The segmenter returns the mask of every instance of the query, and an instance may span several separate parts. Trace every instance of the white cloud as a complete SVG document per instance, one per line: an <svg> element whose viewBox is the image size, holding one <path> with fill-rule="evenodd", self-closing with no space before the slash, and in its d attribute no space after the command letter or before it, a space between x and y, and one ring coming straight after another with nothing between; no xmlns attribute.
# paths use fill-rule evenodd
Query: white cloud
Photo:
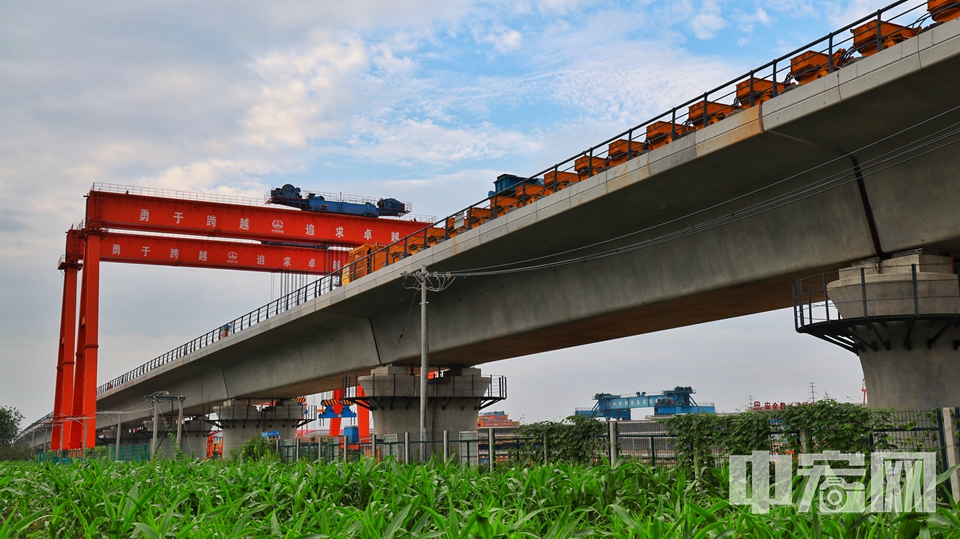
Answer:
<svg viewBox="0 0 960 539"><path fill-rule="evenodd" d="M758 7L755 13L754 17L756 21L765 26L769 26L773 21L773 20L762 7Z"/></svg>
<svg viewBox="0 0 960 539"><path fill-rule="evenodd" d="M529 153L538 149L538 144L520 132L502 129L486 122L468 129L445 127L438 125L432 121L407 118L394 121L380 121L369 119L358 121L354 125L366 140L357 140L344 151L369 161L399 164L443 163L498 158L511 153Z"/></svg>
<svg viewBox="0 0 960 539"><path fill-rule="evenodd" d="M704 40L713 38L718 31L726 27L727 23L724 19L717 14L713 13L700 13L692 18L691 23L692 30L698 39Z"/></svg>
<svg viewBox="0 0 960 539"><path fill-rule="evenodd" d="M732 67L722 62L706 60L688 55L666 52L642 62L597 62L562 71L553 76L547 86L551 88L553 97L562 103L578 108L584 117L607 124L608 136L614 131L611 123L616 126L625 126L638 123L666 110L684 100L691 98L717 82L730 76ZM621 58L627 60L632 59L626 51Z"/></svg>
<svg viewBox="0 0 960 539"><path fill-rule="evenodd" d="M501 24L497 24L482 33L478 32L477 41L481 43L490 43L499 53L506 53L517 49L523 44L523 38L520 32L514 29L509 28Z"/></svg>
<svg viewBox="0 0 960 539"><path fill-rule="evenodd" d="M826 11L832 26L837 27L849 24L854 21L872 14L875 14L878 9L886 6L888 2L878 2L875 0L849 0L845 3L839 2L828 4ZM898 20L897 22L902 25L910 23L921 16L925 12L915 10L907 14L906 20ZM896 14L905 11L905 9L894 9L891 13ZM890 20L888 15L885 20Z"/></svg>
<svg viewBox="0 0 960 539"><path fill-rule="evenodd" d="M540 0L538 3L539 8L544 11L552 11L564 14L580 9L581 9L592 4L598 3L594 0Z"/></svg>
<svg viewBox="0 0 960 539"><path fill-rule="evenodd" d="M246 130L244 141L251 146L271 146L301 147L306 145L309 139L334 137L338 135L345 119L360 97L356 91L361 75L370 68L370 57L367 45L357 37L338 42L323 36L303 53L273 52L256 59L255 68L263 80L259 95L243 123Z"/></svg>

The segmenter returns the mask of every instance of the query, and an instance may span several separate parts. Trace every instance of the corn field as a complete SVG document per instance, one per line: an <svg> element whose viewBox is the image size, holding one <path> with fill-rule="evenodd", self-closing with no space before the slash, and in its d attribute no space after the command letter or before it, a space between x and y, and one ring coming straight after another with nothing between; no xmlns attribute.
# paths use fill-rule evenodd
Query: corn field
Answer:
<svg viewBox="0 0 960 539"><path fill-rule="evenodd" d="M960 509L941 501L936 514L871 514L819 515L781 506L767 514L751 514L749 508L727 504L723 471L713 470L716 486L691 480L682 469L655 468L627 461L616 466L541 465L479 470L441 462L409 466L389 460L379 464L369 459L360 462L328 464L300 463L162 461L119 464L95 460L67 465L0 462L0 539L16 537L69 538L105 537L180 538L354 537L363 538L547 538L592 537L721 539L726 538L867 538L960 537Z"/></svg>

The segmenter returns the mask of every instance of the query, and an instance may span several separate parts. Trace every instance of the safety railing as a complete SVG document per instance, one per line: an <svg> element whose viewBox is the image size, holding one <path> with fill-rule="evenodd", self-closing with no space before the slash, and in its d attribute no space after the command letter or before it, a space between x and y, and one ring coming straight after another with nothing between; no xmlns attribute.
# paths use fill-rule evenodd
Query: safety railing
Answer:
<svg viewBox="0 0 960 539"><path fill-rule="evenodd" d="M514 210L556 193L584 179L691 134L706 126L753 107L825 74L829 74L892 45L916 35L930 16L927 1L899 0L873 13L728 81L579 153L525 178L516 178L519 182L395 242L381 247L308 285L178 347L131 371L100 386L98 394L137 378L156 368L216 342L223 336L245 329L350 281L361 278ZM213 197L218 201L234 200L220 195L191 194L153 189L95 184L94 189L107 190L128 189L155 196L184 196ZM246 199L235 203L263 205L261 201ZM934 9L935 18L944 12Z"/></svg>
<svg viewBox="0 0 960 539"><path fill-rule="evenodd" d="M955 267L950 262L943 264L899 264L885 265L881 268L865 265L822 273L798 280L792 287L795 326L798 331L812 324L837 321L847 318L866 318L888 316L920 316L932 314L955 314L937 308L947 309L937 300L946 300L957 302L960 298L960 275L956 274ZM839 286L853 287L852 294L840 295ZM886 276L888 280L878 280L876 276ZM888 279L892 276L903 276L899 278ZM841 311L848 313L845 318Z"/></svg>
<svg viewBox="0 0 960 539"><path fill-rule="evenodd" d="M855 334L844 329L848 323L864 323L872 327L872 321L915 320L925 319L930 320L960 321L960 268L945 257L936 257L942 260L931 262L898 262L896 258L889 260L873 259L841 270L825 272L798 280L792 287L793 309L796 332L812 334L855 353L865 346L876 347L876 343L868 343ZM951 325L946 323L927 345L931 346Z"/></svg>
<svg viewBox="0 0 960 539"><path fill-rule="evenodd" d="M93 183L91 191L155 197L239 205L258 206L264 206L264 201L259 199L232 195L213 193L187 192L176 190L102 183ZM286 208L279 205L278 208Z"/></svg>

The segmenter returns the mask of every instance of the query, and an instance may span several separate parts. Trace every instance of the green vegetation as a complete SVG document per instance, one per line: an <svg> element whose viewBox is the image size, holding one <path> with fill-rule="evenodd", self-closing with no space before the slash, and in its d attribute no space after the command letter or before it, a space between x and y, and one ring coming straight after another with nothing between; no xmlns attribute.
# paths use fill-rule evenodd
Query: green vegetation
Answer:
<svg viewBox="0 0 960 539"><path fill-rule="evenodd" d="M520 426L517 434L537 440L547 440L548 462L591 463L596 454L603 453L606 442L604 438L607 428L606 424L593 418L573 415L568 417L562 422L544 421ZM533 462L543 462L542 447L526 447L520 454Z"/></svg>
<svg viewBox="0 0 960 539"><path fill-rule="evenodd" d="M593 537L722 539L727 538L867 538L960 537L960 508L943 506L933 515L818 515L780 506L764 516L751 514L748 508L727 505L724 472L712 469L716 482L691 481L683 469L656 469L631 462L614 467L559 464L497 468L489 473L444 463L404 466L391 460L377 465L370 459L357 463L320 465L303 462L289 465L267 461L221 462L172 461L118 464L94 460L70 465L0 463L0 537L136 537L150 538L331 537L396 538Z"/></svg>
<svg viewBox="0 0 960 539"><path fill-rule="evenodd" d="M938 442L936 427L938 419L936 411L900 411L868 408L854 404L825 399L814 404L792 405L779 410L755 411L720 416L712 414L697 414L679 415L664 421L665 428L676 440L677 464L692 470L718 465L717 456L727 454L747 454L756 450L771 450L775 439L780 445L779 450L797 453L819 452L834 450L846 453L870 453L876 450L891 450L914 451L928 450Z"/></svg>
<svg viewBox="0 0 960 539"><path fill-rule="evenodd" d="M280 456L273 442L261 437L256 437L248 440L242 444L239 450L239 459L246 460L263 460L271 462L280 462ZM238 460L238 455L230 455L234 460Z"/></svg>
<svg viewBox="0 0 960 539"><path fill-rule="evenodd" d="M15 408L12 407L0 406L0 445L11 445L19 432L19 427L20 423L23 419L23 415Z"/></svg>
<svg viewBox="0 0 960 539"><path fill-rule="evenodd" d="M12 407L0 406L0 461L21 460L26 460L32 458L32 452L28 446L13 443L20 430L20 424L23 419L22 415L16 408Z"/></svg>

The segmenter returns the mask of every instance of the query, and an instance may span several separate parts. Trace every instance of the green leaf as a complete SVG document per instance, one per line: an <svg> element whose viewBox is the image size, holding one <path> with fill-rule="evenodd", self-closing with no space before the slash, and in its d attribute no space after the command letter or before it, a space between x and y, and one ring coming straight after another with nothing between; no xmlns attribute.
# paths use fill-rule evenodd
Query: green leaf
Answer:
<svg viewBox="0 0 960 539"><path fill-rule="evenodd" d="M412 505L407 505L400 513L396 515L392 522L388 526L383 535L383 539L392 539L397 531L405 522L412 508Z"/></svg>
<svg viewBox="0 0 960 539"><path fill-rule="evenodd" d="M622 520L631 528L635 530L639 529L637 522L633 519L629 512L620 506L616 504L612 504L610 507L619 517Z"/></svg>
<svg viewBox="0 0 960 539"><path fill-rule="evenodd" d="M139 533L141 535L150 539L161 539L161 535L158 531L151 527L143 523L138 522L134 523L134 527Z"/></svg>

